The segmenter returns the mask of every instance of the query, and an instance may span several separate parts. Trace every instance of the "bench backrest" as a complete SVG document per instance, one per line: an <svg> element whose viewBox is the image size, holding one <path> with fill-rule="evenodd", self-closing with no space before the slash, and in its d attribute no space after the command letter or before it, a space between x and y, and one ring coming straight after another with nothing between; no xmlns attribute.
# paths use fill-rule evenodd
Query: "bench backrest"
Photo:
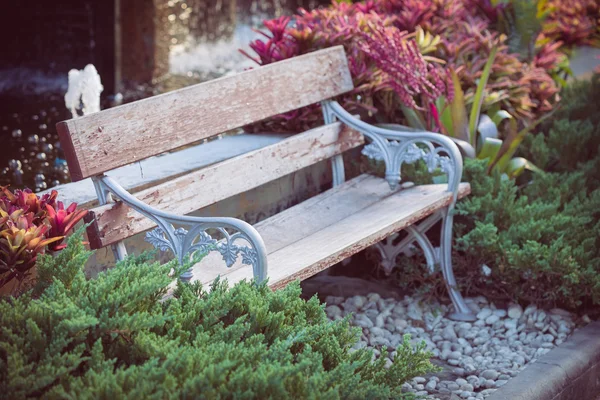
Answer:
<svg viewBox="0 0 600 400"><path fill-rule="evenodd" d="M343 47L338 46L286 60L241 73L59 123L57 127L72 177L74 181L101 174L114 168L169 151L269 117L328 99L352 90L353 86ZM149 205L176 214L183 215L244 192L318 162L338 155L363 143L362 135L338 123L332 123L302 133L275 144L190 173L139 192L134 195ZM94 222L88 229L88 238L93 249L112 244L156 226L153 222L121 202L103 205L91 210L90 215Z"/></svg>
<svg viewBox="0 0 600 400"><path fill-rule="evenodd" d="M58 123L57 128L69 168L72 180L77 181L199 141L242 126L334 97L354 89L343 48L338 46L268 65L231 76L218 79Z"/></svg>

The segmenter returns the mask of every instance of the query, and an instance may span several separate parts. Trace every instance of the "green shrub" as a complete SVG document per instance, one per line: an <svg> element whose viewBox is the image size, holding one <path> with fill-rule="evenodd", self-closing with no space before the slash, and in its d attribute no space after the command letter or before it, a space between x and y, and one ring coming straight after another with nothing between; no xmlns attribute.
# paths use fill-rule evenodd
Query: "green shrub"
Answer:
<svg viewBox="0 0 600 400"><path fill-rule="evenodd" d="M528 140L523 147L522 154L548 171L530 176L531 182L520 182L501 178L500 174L486 175L486 161L466 161L463 179L471 183L472 194L458 203L456 212L454 266L461 290L470 294L483 294L493 299L529 302L544 306L560 306L570 308L600 304L600 118L597 111L600 78L596 75L592 81L578 82L564 91L562 107L542 132ZM397 274L397 281L405 286L415 286L432 293L445 294L440 272L427 277L421 257L399 260L402 267ZM483 274L480 267L485 264L492 269L489 277Z"/></svg>
<svg viewBox="0 0 600 400"><path fill-rule="evenodd" d="M479 286L480 293L492 292L497 296L549 306L577 307L583 302L600 303L600 253L598 249L600 233L600 189L591 190L587 187L585 174L580 171L572 173L547 173L537 177L532 184L520 192L513 180L502 180L499 176L485 177L485 166L481 163L474 163L467 166L467 175L471 182L473 194L458 205L457 212L465 217L457 220L463 223L457 227L457 247L463 268L457 273L470 279L471 288ZM493 270L489 278L481 274L478 267L485 263Z"/></svg>
<svg viewBox="0 0 600 400"><path fill-rule="evenodd" d="M179 284L172 299L160 302L171 279L167 274L172 266L150 263L148 257L129 258L93 280L86 280L82 268L89 253L84 250L79 232L58 257L42 256L38 263L40 281L35 289L17 298L0 299L0 393L14 399L36 397L70 399L101 398L212 398L350 398L358 399L403 398L400 388L401 383L433 368L423 347L412 348L406 337L391 368L385 368L385 357L372 362L372 354L369 350L348 351L359 338L358 328L350 328L348 319L330 322L317 298L306 301L300 299L300 285L294 284L274 293L266 286L243 282L228 289L226 283L216 282L208 292L196 284Z"/></svg>

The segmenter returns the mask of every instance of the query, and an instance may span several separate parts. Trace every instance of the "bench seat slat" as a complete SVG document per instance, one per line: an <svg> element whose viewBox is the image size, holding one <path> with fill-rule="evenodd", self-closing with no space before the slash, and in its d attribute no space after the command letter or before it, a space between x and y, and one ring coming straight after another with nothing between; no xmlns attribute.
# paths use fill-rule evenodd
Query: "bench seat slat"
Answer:
<svg viewBox="0 0 600 400"><path fill-rule="evenodd" d="M337 122L307 131L274 144L210 166L134 194L137 198L149 205L174 214L183 215L210 205L239 193L245 192L268 182L344 152L362 144L365 140L361 134ZM122 203L114 203L95 208L90 212L89 219L95 218L95 222L88 230L88 237L92 248L97 249L114 243L154 227L155 223Z"/></svg>
<svg viewBox="0 0 600 400"><path fill-rule="evenodd" d="M356 253L450 204L452 197L445 184L437 185L421 185L408 189L391 192L385 180L369 175L362 175L255 225L264 240L268 253L269 285L276 290L296 279L305 279ZM230 268L224 266L219 254L212 253L194 267L194 280L199 280L204 284L210 284L218 275L232 283L252 278L252 269L239 263ZM462 183L459 189L459 199L470 193L469 183Z"/></svg>
<svg viewBox="0 0 600 400"><path fill-rule="evenodd" d="M247 71L109 109L81 117L58 123L57 129L69 167L72 180L76 181L196 142L236 128L337 96L353 89L353 84L347 65L347 61L342 45L307 54Z"/></svg>

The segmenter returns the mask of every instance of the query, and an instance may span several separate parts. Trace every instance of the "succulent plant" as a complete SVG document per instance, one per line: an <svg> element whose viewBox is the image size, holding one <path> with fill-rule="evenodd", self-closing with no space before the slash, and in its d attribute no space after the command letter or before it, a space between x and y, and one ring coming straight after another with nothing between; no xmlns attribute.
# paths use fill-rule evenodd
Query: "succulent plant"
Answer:
<svg viewBox="0 0 600 400"><path fill-rule="evenodd" d="M84 210L78 210L75 202L65 209L62 202L56 201L58 194L55 190L40 197L28 189L11 191L6 187L0 187L0 287L13 280L22 281L26 278L35 264L38 254L43 254L46 250L57 251L65 247L61 244L68 232L88 213Z"/></svg>

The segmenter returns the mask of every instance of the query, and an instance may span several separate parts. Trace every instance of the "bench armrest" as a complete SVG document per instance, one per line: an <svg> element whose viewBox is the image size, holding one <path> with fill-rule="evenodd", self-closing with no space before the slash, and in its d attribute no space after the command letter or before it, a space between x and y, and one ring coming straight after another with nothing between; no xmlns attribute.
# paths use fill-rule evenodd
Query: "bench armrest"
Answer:
<svg viewBox="0 0 600 400"><path fill-rule="evenodd" d="M267 255L265 245L260 235L253 226L239 219L224 217L204 217L182 216L165 212L150 206L136 198L110 177L104 175L93 178L100 198L101 203L106 203L112 194L133 209L155 222L159 226L146 234L146 240L157 248L163 251L171 250L177 258L180 264L185 264L186 258L197 252L203 252L218 251L228 267L232 266L241 254L243 264L252 266L255 279L259 282L264 281L267 277ZM209 229L219 230L223 237L222 241L215 239L205 231ZM191 269L180 277L185 280L192 279ZM238 244L245 240L249 245ZM231 234L228 230L236 232Z"/></svg>
<svg viewBox="0 0 600 400"><path fill-rule="evenodd" d="M371 139L372 143L365 147L365 153L372 158L383 160L386 166L385 178L392 189L396 188L400 181L401 167L403 163L413 163L421 159L425 161L431 173L438 167L448 175L448 190L453 193L455 203L458 192L458 187L462 177L462 157L458 147L449 137L437 133L408 129L404 131L392 130L371 125L351 115L337 101L324 101L322 105L325 118L331 121L337 119Z"/></svg>

